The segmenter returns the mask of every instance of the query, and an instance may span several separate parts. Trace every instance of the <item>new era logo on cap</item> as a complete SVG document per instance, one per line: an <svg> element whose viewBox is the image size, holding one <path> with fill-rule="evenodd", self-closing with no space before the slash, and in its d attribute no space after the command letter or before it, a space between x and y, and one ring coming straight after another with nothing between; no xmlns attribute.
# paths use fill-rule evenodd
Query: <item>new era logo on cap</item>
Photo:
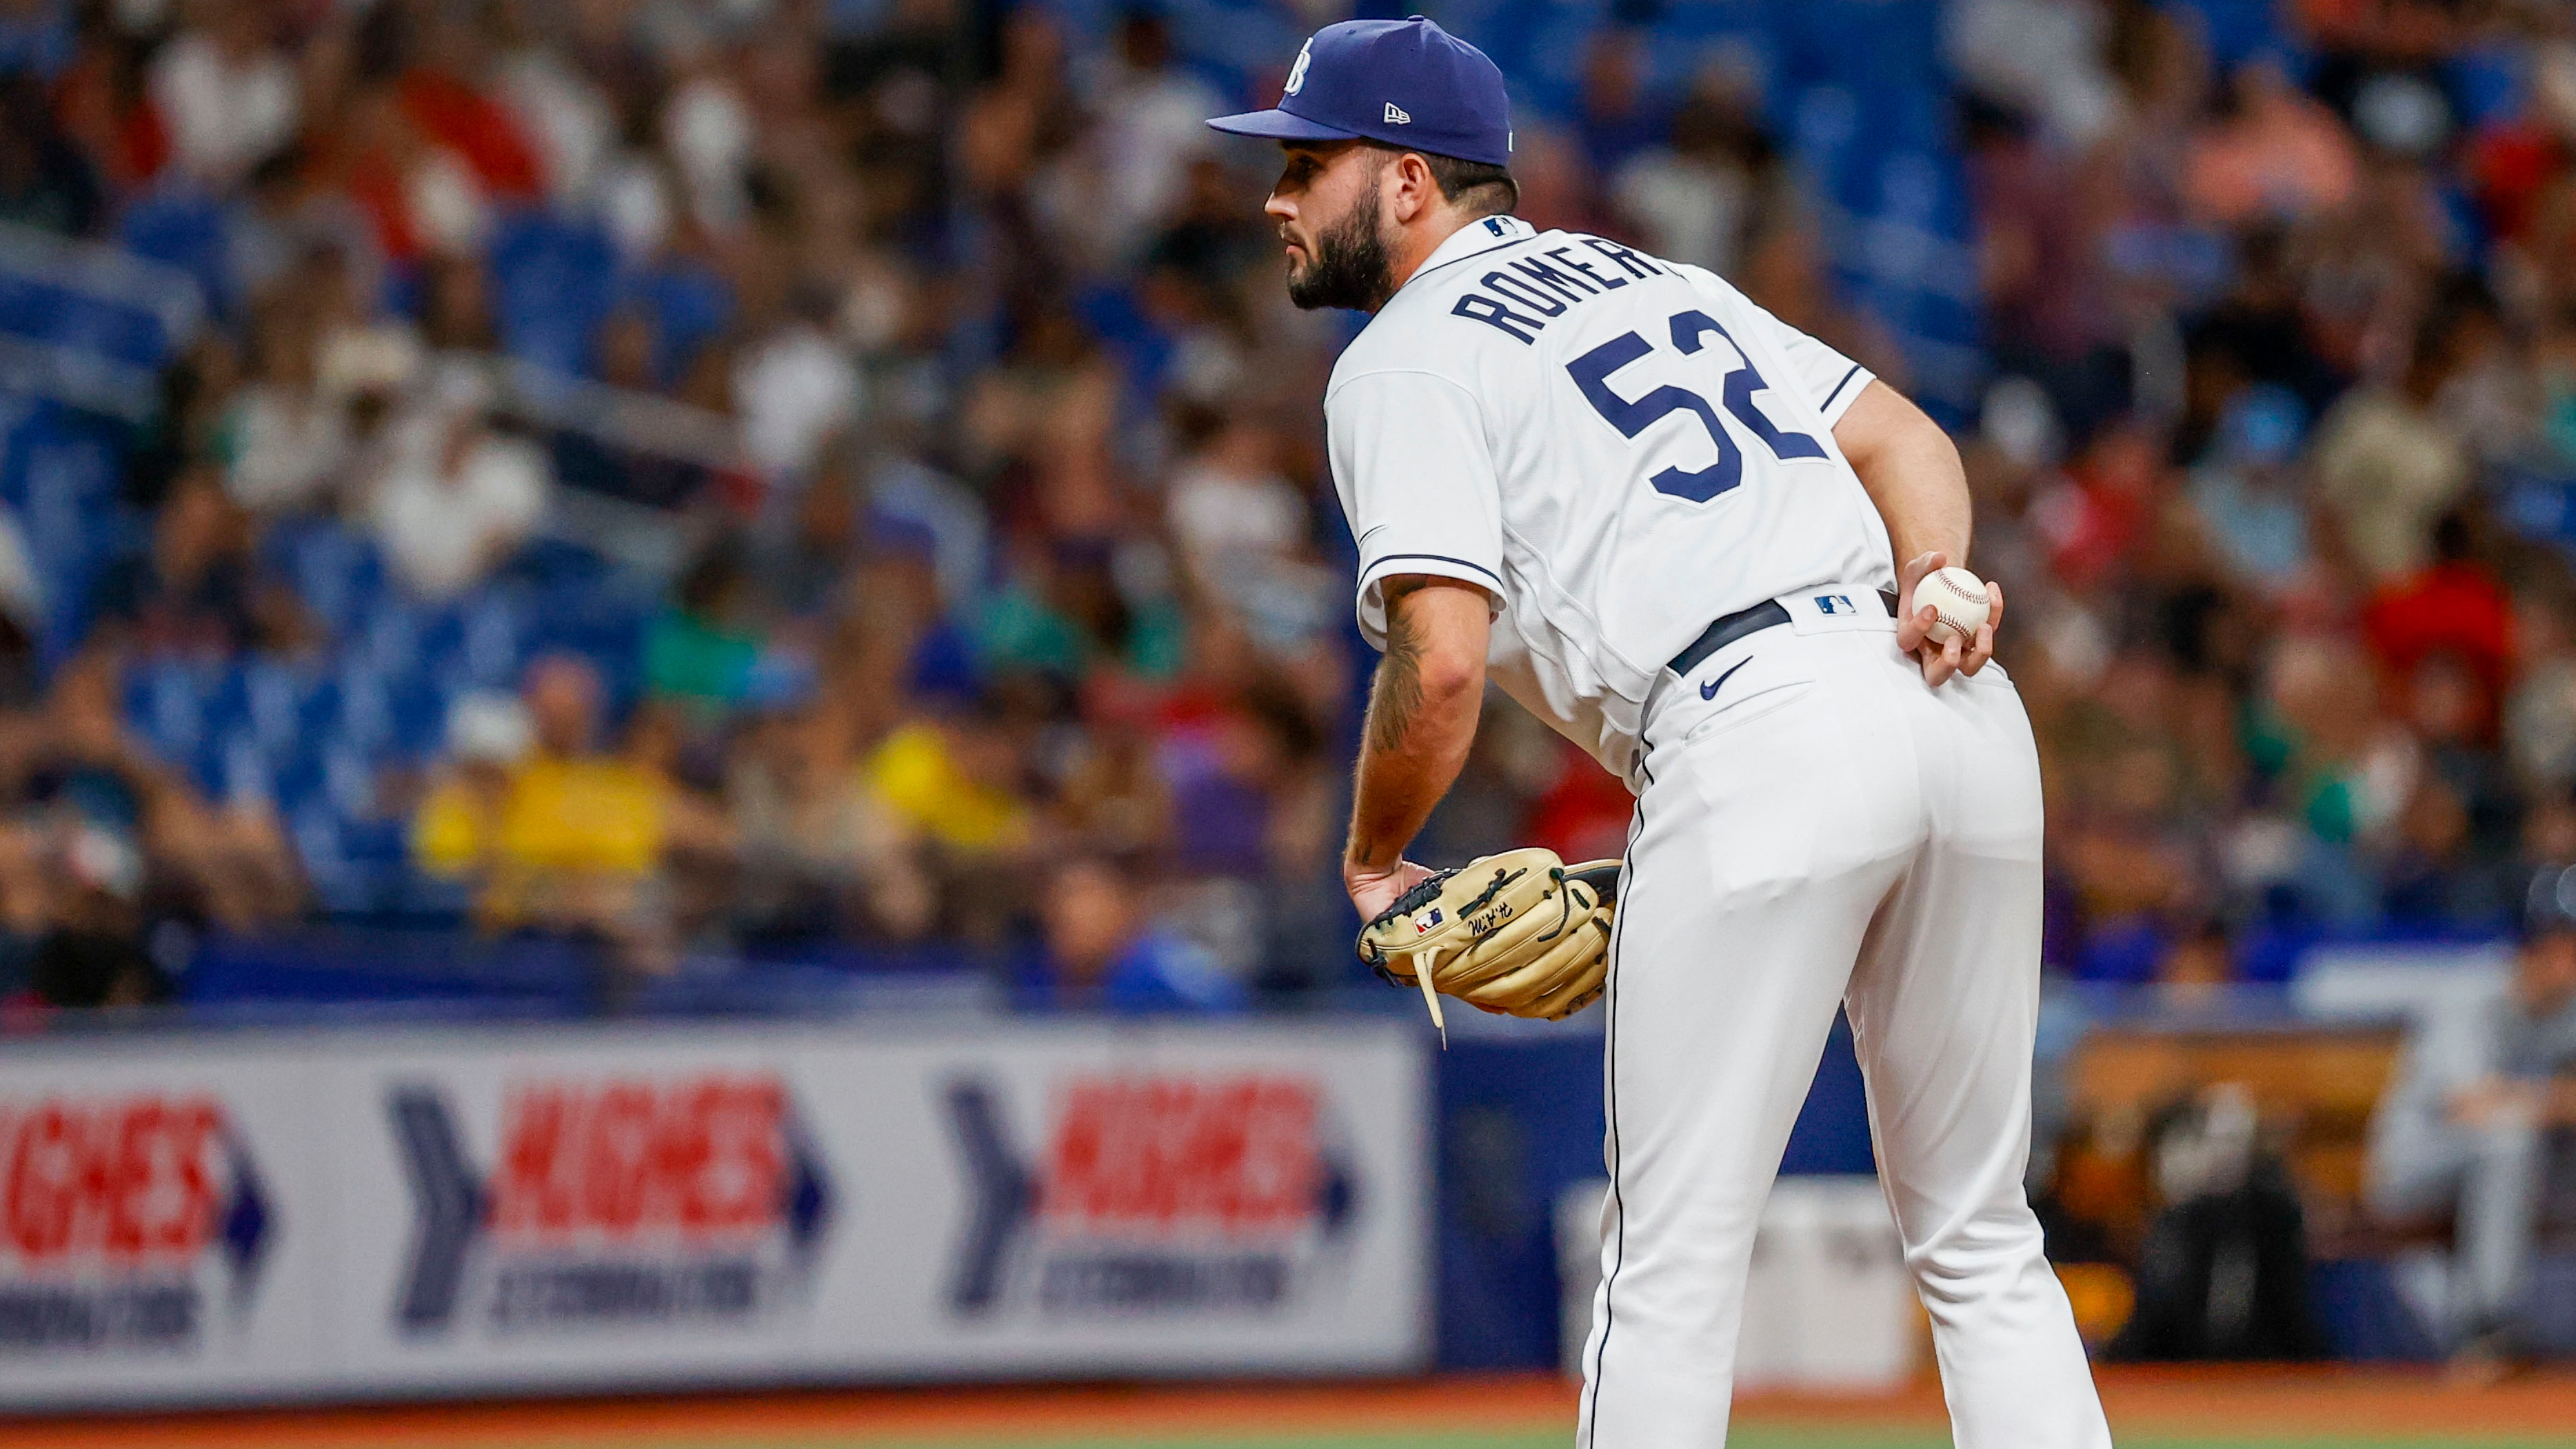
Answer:
<svg viewBox="0 0 2576 1449"><path fill-rule="evenodd" d="M1218 130L1293 143L1369 139L1426 153L1507 166L1512 152L1505 82L1490 58L1425 17L1402 20L1356 20L1323 27L1308 40L1291 65L1277 109L1215 118L1208 123ZM1394 93L1407 97L1402 106L1386 98Z"/></svg>

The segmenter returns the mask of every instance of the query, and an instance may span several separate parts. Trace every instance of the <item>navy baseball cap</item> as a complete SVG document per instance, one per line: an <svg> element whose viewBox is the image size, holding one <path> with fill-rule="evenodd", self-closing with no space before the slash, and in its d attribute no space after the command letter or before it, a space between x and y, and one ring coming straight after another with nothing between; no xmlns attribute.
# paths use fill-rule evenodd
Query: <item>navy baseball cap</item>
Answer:
<svg viewBox="0 0 2576 1449"><path fill-rule="evenodd" d="M1453 36L1425 16L1400 20L1354 20L1327 26L1310 37L1293 64L1278 108L1213 118L1206 124L1222 132L1286 141L1373 140L1411 150L1507 167L1513 149L1505 84L1499 68L1479 49Z"/></svg>

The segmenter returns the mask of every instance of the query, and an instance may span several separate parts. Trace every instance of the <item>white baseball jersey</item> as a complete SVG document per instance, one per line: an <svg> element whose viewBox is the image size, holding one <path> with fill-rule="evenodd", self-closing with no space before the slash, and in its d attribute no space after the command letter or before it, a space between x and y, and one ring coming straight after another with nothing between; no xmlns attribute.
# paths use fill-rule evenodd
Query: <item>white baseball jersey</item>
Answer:
<svg viewBox="0 0 2576 1449"><path fill-rule="evenodd" d="M1631 775L1642 709L1659 670L1718 617L1815 585L1893 586L1885 527L1830 433L1871 375L1829 347L1783 324L1715 275L1600 239L1495 216L1464 227L1435 251L1342 354L1326 393L1332 472L1360 554L1358 613L1364 635L1383 648L1383 577L1427 573L1475 582L1498 596L1489 673L1508 693L1624 777Z"/></svg>
<svg viewBox="0 0 2576 1449"><path fill-rule="evenodd" d="M1607 1193L1577 1449L1707 1449L1724 1443L1757 1223L1838 1005L1849 1011L1902 1259L1916 1271L1960 1449L2111 1449L2079 1335L2023 1192L2037 998L2043 820L2036 752L2017 692L1999 667L1930 688L1872 591L1893 582L1885 527L1830 431L1870 378L1848 360L1775 320L1710 273L1498 216L1444 242L1344 353L1326 395L1333 468L1361 552L1359 618L1382 644L1384 577L1434 573L1483 585L1498 600L1490 672L1518 701L1588 748L1637 792L1603 1001ZM1788 620L1726 643L1677 686L1663 668L1715 619L1774 598Z"/></svg>

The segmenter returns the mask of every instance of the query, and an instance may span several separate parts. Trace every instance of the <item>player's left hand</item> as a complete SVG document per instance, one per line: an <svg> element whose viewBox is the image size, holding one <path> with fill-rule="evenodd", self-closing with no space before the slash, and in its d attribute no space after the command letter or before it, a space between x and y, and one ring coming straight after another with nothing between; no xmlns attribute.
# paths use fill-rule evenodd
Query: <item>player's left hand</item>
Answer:
<svg viewBox="0 0 2576 1449"><path fill-rule="evenodd" d="M1346 888L1362 922L1373 921L1407 891L1433 874L1429 868L1401 858L1391 870L1375 871L1346 860L1344 870Z"/></svg>
<svg viewBox="0 0 2576 1449"><path fill-rule="evenodd" d="M1991 604L1988 616L1973 640L1962 641L1954 637L1945 643L1933 643L1929 631L1937 612L1928 604L1918 608L1914 604L1916 588L1922 579L1952 562L1942 550L1926 553L1904 565L1900 572L1898 623L1899 649L1918 657L1927 685L1937 687L1955 674L1976 675L1992 657L1997 629L2003 616L2004 598L2000 584L1990 580L1985 583Z"/></svg>

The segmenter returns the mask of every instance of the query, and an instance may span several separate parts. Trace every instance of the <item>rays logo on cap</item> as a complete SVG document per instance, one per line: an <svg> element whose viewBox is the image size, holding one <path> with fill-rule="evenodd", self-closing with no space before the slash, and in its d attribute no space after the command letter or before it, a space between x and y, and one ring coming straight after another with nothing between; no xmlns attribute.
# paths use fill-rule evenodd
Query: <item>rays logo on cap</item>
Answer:
<svg viewBox="0 0 2576 1449"><path fill-rule="evenodd" d="M1283 95L1294 96L1301 91L1310 65L1313 42L1311 36L1300 51L1284 84Z"/></svg>

